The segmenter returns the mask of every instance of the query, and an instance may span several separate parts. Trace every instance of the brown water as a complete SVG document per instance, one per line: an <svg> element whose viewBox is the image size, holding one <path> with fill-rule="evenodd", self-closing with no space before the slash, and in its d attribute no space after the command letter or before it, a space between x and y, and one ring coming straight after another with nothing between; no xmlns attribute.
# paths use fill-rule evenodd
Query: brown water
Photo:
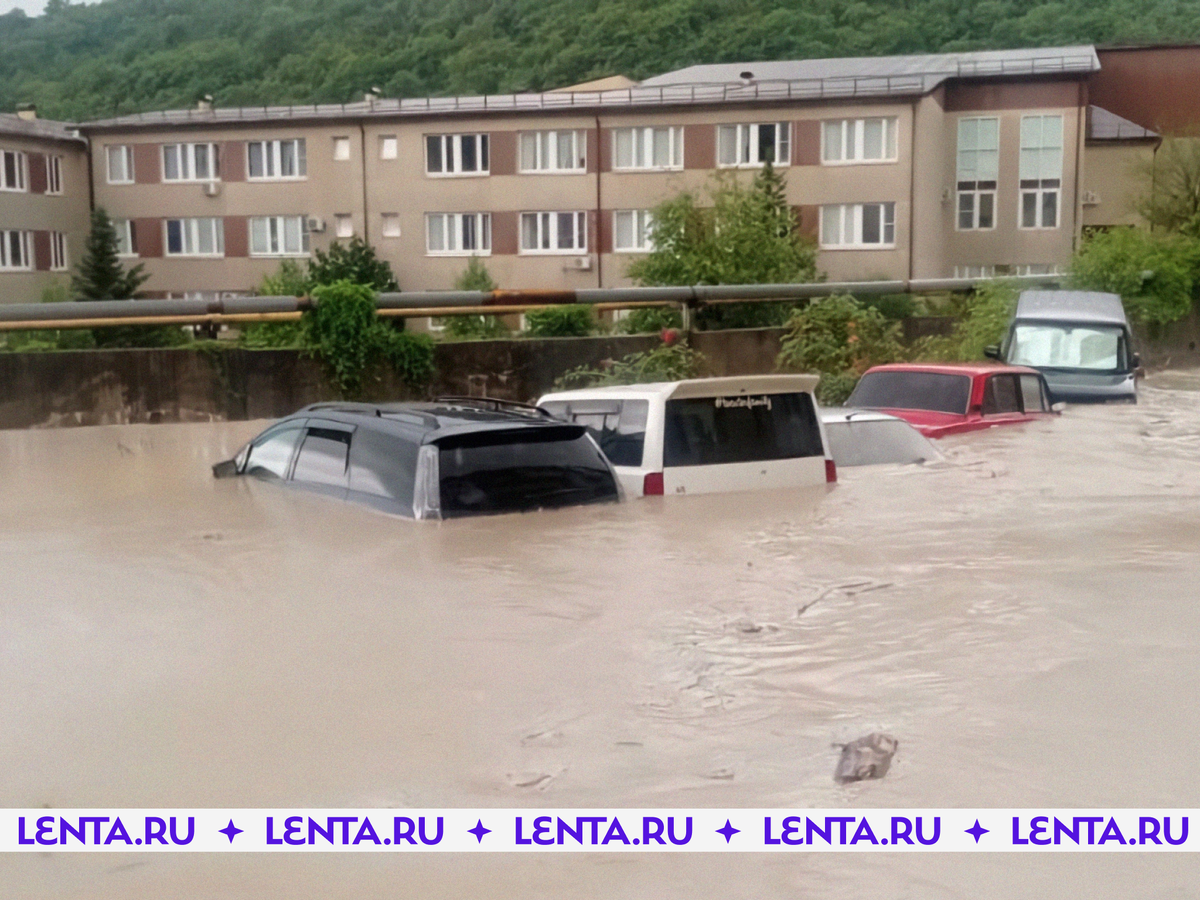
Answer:
<svg viewBox="0 0 1200 900"><path fill-rule="evenodd" d="M834 491L655 499L608 507L431 524L399 520L266 484L211 479L208 464L231 455L262 423L0 432L0 807L675 807L1200 807L1200 720L1200 374L1170 373L1151 380L1138 407L1072 408L1058 420L945 440L947 462L925 467L844 470ZM1190 856L606 856L93 856L51 854L0 857L0 898L670 897L1191 897L1200 893L1200 865ZM833 783L834 743L883 728L900 738L900 752L886 780L845 787Z"/></svg>

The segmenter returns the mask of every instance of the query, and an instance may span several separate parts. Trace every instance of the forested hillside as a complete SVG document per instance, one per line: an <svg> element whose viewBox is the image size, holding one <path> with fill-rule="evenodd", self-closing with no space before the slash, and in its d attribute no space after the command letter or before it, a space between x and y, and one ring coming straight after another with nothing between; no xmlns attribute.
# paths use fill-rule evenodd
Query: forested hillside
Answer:
<svg viewBox="0 0 1200 900"><path fill-rule="evenodd" d="M36 102L42 115L59 118L89 118L142 110L188 106L208 92L222 105L352 100L374 85L390 97L546 89L618 72L637 78L700 62L882 54L1096 42L1184 41L1200 38L1200 0L766 0L315 0L110 0L87 6L52 0L45 16L30 18L18 10L0 17L0 110L11 110L20 102Z"/></svg>

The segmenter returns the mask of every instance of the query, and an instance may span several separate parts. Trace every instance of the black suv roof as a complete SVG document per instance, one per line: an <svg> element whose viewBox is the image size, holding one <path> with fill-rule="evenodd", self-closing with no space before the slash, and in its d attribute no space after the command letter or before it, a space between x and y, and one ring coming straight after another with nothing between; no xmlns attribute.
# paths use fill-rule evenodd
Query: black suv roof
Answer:
<svg viewBox="0 0 1200 900"><path fill-rule="evenodd" d="M510 431L516 428L547 429L562 429L565 425L536 407L490 398L443 397L430 402L363 403L351 402L335 402L311 404L286 417L282 421L298 418L320 418L384 432L418 443L435 443L442 438L468 433L495 431ZM566 425L567 429L576 430L577 426Z"/></svg>

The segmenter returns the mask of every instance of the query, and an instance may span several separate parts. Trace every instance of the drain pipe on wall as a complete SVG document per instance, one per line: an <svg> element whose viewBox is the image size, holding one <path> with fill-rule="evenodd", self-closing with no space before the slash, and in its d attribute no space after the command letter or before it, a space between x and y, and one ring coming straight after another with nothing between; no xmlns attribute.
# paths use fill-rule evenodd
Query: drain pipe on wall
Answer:
<svg viewBox="0 0 1200 900"><path fill-rule="evenodd" d="M361 165L360 174L362 186L363 226L363 240L370 245L369 228L368 195L366 179L366 158L365 123L361 119L359 123L360 131L360 161Z"/></svg>
<svg viewBox="0 0 1200 900"><path fill-rule="evenodd" d="M597 137L596 160L596 256L597 288L603 288L602 271L602 253L601 230L603 226L602 219L601 187L603 150L601 146L602 136L599 116L595 115L595 125Z"/></svg>

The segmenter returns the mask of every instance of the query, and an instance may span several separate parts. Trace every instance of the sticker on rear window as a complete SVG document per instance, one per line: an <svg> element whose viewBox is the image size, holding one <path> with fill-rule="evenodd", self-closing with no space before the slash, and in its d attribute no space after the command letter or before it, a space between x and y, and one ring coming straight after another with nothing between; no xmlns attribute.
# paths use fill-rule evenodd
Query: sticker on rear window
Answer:
<svg viewBox="0 0 1200 900"><path fill-rule="evenodd" d="M716 408L720 409L729 408L747 408L764 407L768 410L772 410L772 401L770 395L765 395L758 397L739 396L735 397L717 397L714 401Z"/></svg>

